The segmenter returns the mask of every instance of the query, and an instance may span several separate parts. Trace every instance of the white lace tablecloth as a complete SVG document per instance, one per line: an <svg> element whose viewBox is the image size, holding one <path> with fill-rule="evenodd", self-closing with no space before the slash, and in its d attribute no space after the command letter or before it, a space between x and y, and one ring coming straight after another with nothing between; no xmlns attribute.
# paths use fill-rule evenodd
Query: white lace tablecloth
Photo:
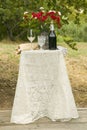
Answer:
<svg viewBox="0 0 87 130"><path fill-rule="evenodd" d="M61 120L65 119L66 120L73 118L78 118L78 114L77 110L73 96L72 91L67 73L64 58L63 53L61 50L57 50L53 51L47 50L43 51L37 50L35 51L24 51L21 53L20 60L19 71L18 80L15 93L14 102L12 110L11 121L13 123L21 124L25 124L33 122L36 120L45 116L51 119L52 121Z"/></svg>

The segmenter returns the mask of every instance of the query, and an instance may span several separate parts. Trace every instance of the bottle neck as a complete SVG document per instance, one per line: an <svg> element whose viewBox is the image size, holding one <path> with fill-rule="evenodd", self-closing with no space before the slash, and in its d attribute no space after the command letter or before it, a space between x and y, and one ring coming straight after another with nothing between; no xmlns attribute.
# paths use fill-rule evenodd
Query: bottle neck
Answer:
<svg viewBox="0 0 87 130"><path fill-rule="evenodd" d="M54 31L54 26L51 22L50 29L50 31Z"/></svg>

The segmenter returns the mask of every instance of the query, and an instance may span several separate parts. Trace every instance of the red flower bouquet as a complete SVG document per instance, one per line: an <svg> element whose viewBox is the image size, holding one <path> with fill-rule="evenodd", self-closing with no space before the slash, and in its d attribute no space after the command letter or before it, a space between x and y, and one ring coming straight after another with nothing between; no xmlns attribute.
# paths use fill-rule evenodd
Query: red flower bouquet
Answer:
<svg viewBox="0 0 87 130"><path fill-rule="evenodd" d="M49 28L49 24L50 26L51 21L53 21L53 23L57 25L58 28L62 27L61 26L61 17L60 19L61 13L60 12L52 10L48 11L44 11L44 7L43 9L41 6L40 11L36 12L30 12L32 13L26 12L24 12L24 16L23 17L25 24L29 26L29 28L36 28L38 30L48 30Z"/></svg>

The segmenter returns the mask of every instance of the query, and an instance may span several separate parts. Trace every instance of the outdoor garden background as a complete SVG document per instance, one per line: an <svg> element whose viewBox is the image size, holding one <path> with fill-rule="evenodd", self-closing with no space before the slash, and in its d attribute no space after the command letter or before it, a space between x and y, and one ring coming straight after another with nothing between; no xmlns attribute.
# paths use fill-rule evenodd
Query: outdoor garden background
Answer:
<svg viewBox="0 0 87 130"><path fill-rule="evenodd" d="M35 0L20 0L22 1L16 0L0 0L0 109L11 109L12 107L15 92L18 74L20 55L16 54L16 50L19 44L25 43L28 42L27 37L26 39L27 26L24 25L23 17L23 13L26 11L30 12L35 11L39 11L39 7L43 7L47 10L57 10L61 12L61 17L63 21L62 24L61 28L57 30L57 44L67 48L67 54L65 57L66 64L71 84L77 107L87 107L87 0ZM33 41L37 43L37 40Z"/></svg>

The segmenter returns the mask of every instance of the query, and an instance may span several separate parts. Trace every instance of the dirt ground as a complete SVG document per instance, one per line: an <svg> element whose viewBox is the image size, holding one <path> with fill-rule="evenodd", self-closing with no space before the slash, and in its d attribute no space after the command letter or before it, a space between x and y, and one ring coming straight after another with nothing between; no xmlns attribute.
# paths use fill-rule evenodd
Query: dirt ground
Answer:
<svg viewBox="0 0 87 130"><path fill-rule="evenodd" d="M80 57L79 59L69 58L71 59L66 59L67 67L68 72L72 88L76 103L78 107L87 107L87 57Z"/></svg>

